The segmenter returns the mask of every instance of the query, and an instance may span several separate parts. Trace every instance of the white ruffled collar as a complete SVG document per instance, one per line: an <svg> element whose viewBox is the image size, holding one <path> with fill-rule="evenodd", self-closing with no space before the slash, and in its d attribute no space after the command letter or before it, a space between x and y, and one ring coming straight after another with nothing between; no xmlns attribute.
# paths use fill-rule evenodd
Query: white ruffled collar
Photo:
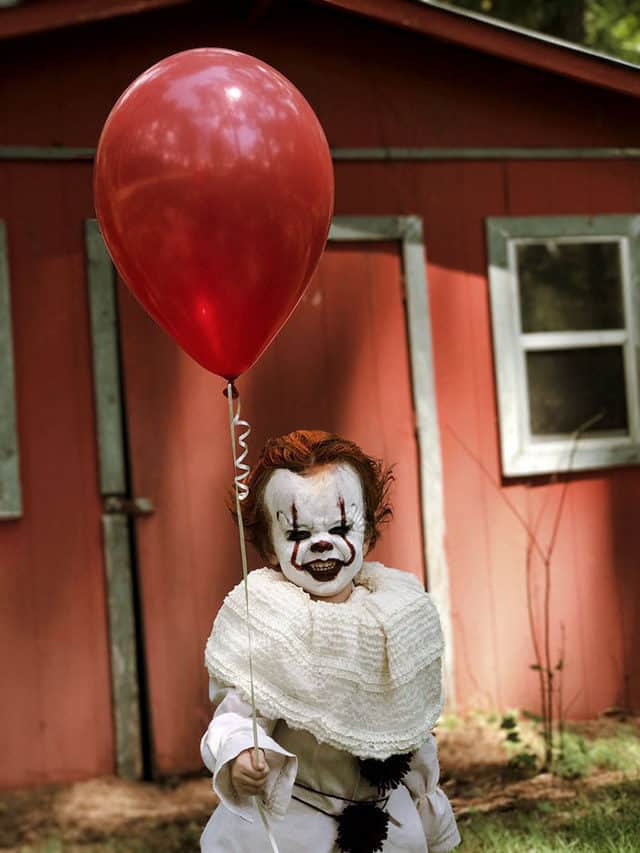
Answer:
<svg viewBox="0 0 640 853"><path fill-rule="evenodd" d="M355 588L349 599L339 604L314 599L273 569L259 569L249 574L249 593L253 648L254 687L258 711L269 719L284 719L290 727L308 730L319 740L362 757L384 758L393 753L412 751L422 745L442 709L441 669L442 635L435 607L415 577L377 563L366 563L354 580ZM247 696L250 692L244 588L241 583L228 595L219 612L206 648L205 659L210 675L224 685L236 687Z"/></svg>

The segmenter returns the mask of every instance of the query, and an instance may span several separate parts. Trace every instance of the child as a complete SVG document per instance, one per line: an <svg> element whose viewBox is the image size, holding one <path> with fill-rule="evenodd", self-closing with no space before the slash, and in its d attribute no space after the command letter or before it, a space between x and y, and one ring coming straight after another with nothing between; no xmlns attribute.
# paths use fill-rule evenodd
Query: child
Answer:
<svg viewBox="0 0 640 853"><path fill-rule="evenodd" d="M438 784L439 772L435 742L431 730L442 710L441 660L443 644L438 617L430 598L413 575L362 560L380 534L380 524L392 513L386 498L392 474L351 442L321 431L298 431L267 442L251 475L243 516L247 535L270 565L249 574L249 599L255 697L258 713L259 761L254 758L245 600L242 583L227 596L215 620L204 658L210 675L210 695L217 708L201 744L202 759L213 774L213 786L221 801L201 836L202 853L255 853L269 849L267 834L250 797L260 796L281 853L445 853L461 841L449 803Z"/></svg>

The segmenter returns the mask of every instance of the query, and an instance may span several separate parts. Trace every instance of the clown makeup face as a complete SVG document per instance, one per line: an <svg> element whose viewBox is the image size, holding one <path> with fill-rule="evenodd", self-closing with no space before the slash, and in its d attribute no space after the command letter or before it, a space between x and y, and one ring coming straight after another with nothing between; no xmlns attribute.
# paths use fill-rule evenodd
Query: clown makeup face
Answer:
<svg viewBox="0 0 640 853"><path fill-rule="evenodd" d="M344 601L350 593L352 580L362 566L366 529L362 488L359 476L348 463L323 466L304 476L285 469L277 469L271 476L266 486L264 498L271 524L270 530L273 548L283 574L292 582L306 590L313 597Z"/></svg>

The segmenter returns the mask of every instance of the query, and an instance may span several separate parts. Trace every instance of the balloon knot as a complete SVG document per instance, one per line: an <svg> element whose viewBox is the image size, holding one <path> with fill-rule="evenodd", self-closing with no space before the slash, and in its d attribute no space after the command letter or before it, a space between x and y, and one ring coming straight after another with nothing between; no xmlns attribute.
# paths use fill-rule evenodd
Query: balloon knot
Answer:
<svg viewBox="0 0 640 853"><path fill-rule="evenodd" d="M232 399L236 399L239 397L239 393L233 381L224 388L223 392L224 396L228 398L229 388L231 388Z"/></svg>

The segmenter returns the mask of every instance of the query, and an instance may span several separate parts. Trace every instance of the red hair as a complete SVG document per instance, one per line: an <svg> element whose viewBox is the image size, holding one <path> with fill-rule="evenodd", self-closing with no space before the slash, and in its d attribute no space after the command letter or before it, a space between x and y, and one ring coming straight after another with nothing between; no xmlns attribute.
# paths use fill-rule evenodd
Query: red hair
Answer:
<svg viewBox="0 0 640 853"><path fill-rule="evenodd" d="M263 498L268 479L274 470L285 469L303 475L321 466L339 463L349 464L359 475L363 492L366 528L365 537L369 549L373 547L381 534L381 525L391 517L392 510L387 496L393 479L392 469L384 467L382 462L367 455L353 442L324 431L298 430L270 440L265 445L248 478L249 494L242 504L242 514L247 540L253 543L264 559L273 557L273 550L270 534L270 524Z"/></svg>

